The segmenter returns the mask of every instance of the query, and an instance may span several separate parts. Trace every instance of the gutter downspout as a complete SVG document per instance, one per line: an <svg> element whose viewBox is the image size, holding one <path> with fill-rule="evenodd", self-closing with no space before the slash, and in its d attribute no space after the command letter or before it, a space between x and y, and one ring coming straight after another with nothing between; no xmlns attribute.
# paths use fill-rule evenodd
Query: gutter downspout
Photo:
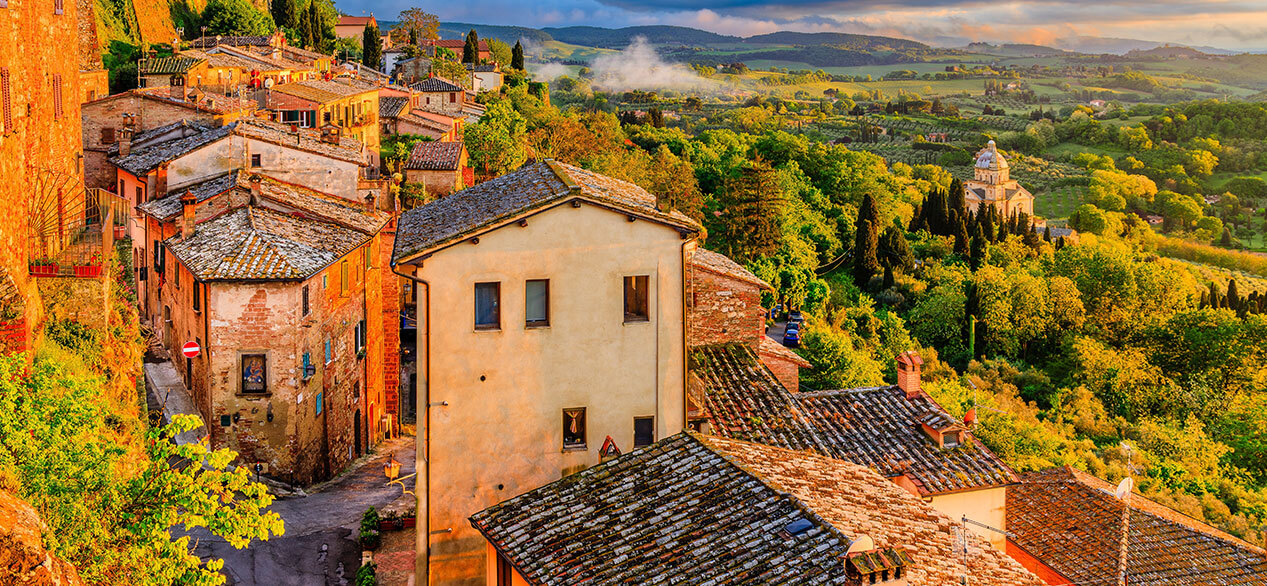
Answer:
<svg viewBox="0 0 1267 586"><path fill-rule="evenodd" d="M682 244L681 249L682 275L683 283L682 287L681 306L683 354L682 372L683 396L682 410L683 420L682 430L689 429L690 422L689 417L690 408L689 377L689 321L687 295L691 294L692 281L691 264L688 260L687 247L696 241L694 237L688 238L684 236L685 240Z"/></svg>
<svg viewBox="0 0 1267 586"><path fill-rule="evenodd" d="M422 428L418 434L422 441L421 447L417 448L416 462L423 468L415 472L418 526L416 531L415 556L415 586L426 586L430 585L429 574L429 554L430 532L429 493L430 401L430 284L426 280L397 271L397 262L392 261L391 266L392 273L425 286L425 325L421 336L425 341L425 348L422 353L424 365L423 377L424 385L421 402L423 406L420 421ZM415 291L415 302L419 296Z"/></svg>

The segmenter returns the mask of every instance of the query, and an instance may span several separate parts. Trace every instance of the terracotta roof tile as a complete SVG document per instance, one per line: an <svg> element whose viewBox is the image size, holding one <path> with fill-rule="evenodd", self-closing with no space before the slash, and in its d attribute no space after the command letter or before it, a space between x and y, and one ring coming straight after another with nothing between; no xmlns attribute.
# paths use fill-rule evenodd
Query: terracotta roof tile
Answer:
<svg viewBox="0 0 1267 586"><path fill-rule="evenodd" d="M409 86L413 89L423 92L459 92L466 91L462 87L440 77L430 77Z"/></svg>
<svg viewBox="0 0 1267 586"><path fill-rule="evenodd" d="M267 36L260 36L205 36L197 38L191 43L193 47L200 48L214 47L219 45L240 46L270 46L270 38Z"/></svg>
<svg viewBox="0 0 1267 586"><path fill-rule="evenodd" d="M127 156L115 156L110 160L114 165L138 177L146 175L161 164L178 158L228 136L234 127L230 125L217 128L206 129L191 135L161 142L141 148L134 147Z"/></svg>
<svg viewBox="0 0 1267 586"><path fill-rule="evenodd" d="M782 386L748 347L739 345L697 347L692 350L692 360L703 387L704 404L713 429L718 435L795 449L811 449L819 453L870 467L886 477L907 475L925 495L1009 485L1017 480L1013 471L978 441L966 441L954 448L940 448L922 430L920 423L927 418L940 422L956 421L926 394L911 400L896 386L792 393Z"/></svg>
<svg viewBox="0 0 1267 586"><path fill-rule="evenodd" d="M181 215L184 206L180 201L183 194L188 193L193 195L198 204L214 196L228 191L238 185L238 178L240 171L235 170L203 181L170 191L168 196L147 201L137 206L137 210L161 221L169 220Z"/></svg>
<svg viewBox="0 0 1267 586"><path fill-rule="evenodd" d="M379 115L383 118L391 118L399 116L403 112L408 112L409 108L409 98L402 96L380 96L379 101Z"/></svg>
<svg viewBox="0 0 1267 586"><path fill-rule="evenodd" d="M773 287L741 265L724 255L702 248L697 248L691 260L694 266L722 275L730 277L756 285L764 289L773 290Z"/></svg>
<svg viewBox="0 0 1267 586"><path fill-rule="evenodd" d="M679 212L665 213L657 209L655 197L638 186L552 160L528 164L516 171L412 209L401 216L392 261L398 262L479 232L524 213L575 198L585 199L669 224L683 230L695 232L699 225Z"/></svg>
<svg viewBox="0 0 1267 586"><path fill-rule="evenodd" d="M170 56L145 59L138 64L138 73L141 75L150 75L173 74L185 73L194 67L203 62L203 60L187 56Z"/></svg>
<svg viewBox="0 0 1267 586"><path fill-rule="evenodd" d="M378 91L374 88L339 80L308 80L279 85L274 87L272 91L297 97L319 103L328 103L363 94Z"/></svg>
<svg viewBox="0 0 1267 586"><path fill-rule="evenodd" d="M1007 488L1006 522L1014 544L1075 583L1095 586L1117 576L1120 560L1121 522L1125 504L1114 496L1114 485L1066 467L1023 474L1021 484ZM1135 494L1129 500L1127 583L1139 586L1188 585L1267 585L1267 558L1263 550Z"/></svg>
<svg viewBox="0 0 1267 586"><path fill-rule="evenodd" d="M368 167L362 143L348 136L341 136L337 144L323 140L319 130L299 128L292 132L289 125L258 118L245 118L232 124L236 134L286 147L293 148Z"/></svg>
<svg viewBox="0 0 1267 586"><path fill-rule="evenodd" d="M879 550L853 567L908 563L906 575L910 584L950 584L969 573L977 585L1038 585L1037 578L970 533L966 557L952 521L925 503L865 468L833 459L737 441L682 433L511 499L471 516L471 522L533 584L842 584L847 579L846 553L853 540L868 534ZM804 533L789 535L789 525L809 524Z"/></svg>
<svg viewBox="0 0 1267 586"><path fill-rule="evenodd" d="M415 144L407 161L404 166L405 169L420 170L456 170L460 167L461 156L465 148L463 142L450 142L422 141Z"/></svg>

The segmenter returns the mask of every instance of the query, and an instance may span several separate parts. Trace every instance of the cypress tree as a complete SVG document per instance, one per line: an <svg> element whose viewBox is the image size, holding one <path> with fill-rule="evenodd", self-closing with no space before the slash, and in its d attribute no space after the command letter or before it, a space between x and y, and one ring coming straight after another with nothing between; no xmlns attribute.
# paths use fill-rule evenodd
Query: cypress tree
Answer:
<svg viewBox="0 0 1267 586"><path fill-rule="evenodd" d="M1241 306L1241 301L1235 279L1230 279L1228 284L1226 298L1227 303L1226 306L1235 311L1239 311Z"/></svg>
<svg viewBox="0 0 1267 586"><path fill-rule="evenodd" d="M1221 238L1220 242L1221 246L1230 248L1232 245L1232 236L1229 228L1225 226L1223 229Z"/></svg>
<svg viewBox="0 0 1267 586"><path fill-rule="evenodd" d="M969 262L970 268L974 271L978 269L984 261L986 250L986 239L978 226L977 233L972 237L969 254Z"/></svg>
<svg viewBox="0 0 1267 586"><path fill-rule="evenodd" d="M854 281L861 288L865 288L871 278L879 268L877 254L878 239L879 235L878 228L879 220L877 207L873 196L869 192L864 198L859 210L856 225L854 253Z"/></svg>
<svg viewBox="0 0 1267 586"><path fill-rule="evenodd" d="M923 228L923 204L917 204L911 221L908 227L908 231L913 232L917 232Z"/></svg>
<svg viewBox="0 0 1267 586"><path fill-rule="evenodd" d="M417 28L411 27L408 32L409 36L409 44L414 46L418 46L418 32Z"/></svg>
<svg viewBox="0 0 1267 586"><path fill-rule="evenodd" d="M1052 240L1050 226L1046 226L1044 229L1044 233L1043 237L1044 241L1049 243L1053 241Z"/></svg>
<svg viewBox="0 0 1267 586"><path fill-rule="evenodd" d="M296 9L291 18L292 25L296 32L300 46L304 48L311 48L313 44L312 40L311 23L306 9Z"/></svg>
<svg viewBox="0 0 1267 586"><path fill-rule="evenodd" d="M961 224L958 231L955 236L954 247L954 253L962 256L969 254L969 240L967 233L966 225Z"/></svg>
<svg viewBox="0 0 1267 586"><path fill-rule="evenodd" d="M309 25L311 33L311 41L312 51L325 53L325 41L322 21L319 10L315 1L309 3L308 15Z"/></svg>
<svg viewBox="0 0 1267 586"><path fill-rule="evenodd" d="M524 50L521 43L518 39L512 50L512 55L510 67L516 70L524 71Z"/></svg>
<svg viewBox="0 0 1267 586"><path fill-rule="evenodd" d="M960 180L956 178L952 180L949 190L948 205L950 210L959 212L962 216L967 213L967 209L964 192L964 188Z"/></svg>
<svg viewBox="0 0 1267 586"><path fill-rule="evenodd" d="M382 67L382 41L377 24L372 23L366 26L363 32L363 50L362 63L366 66L377 70Z"/></svg>
<svg viewBox="0 0 1267 586"><path fill-rule="evenodd" d="M270 6L270 10L274 20L275 25L281 28L293 28L295 25L295 16L296 8L294 0L273 0Z"/></svg>
<svg viewBox="0 0 1267 586"><path fill-rule="evenodd" d="M462 63L467 63L476 64L479 60L479 52L478 37L475 30L471 29L466 37L462 58Z"/></svg>
<svg viewBox="0 0 1267 586"><path fill-rule="evenodd" d="M1209 289L1210 307L1216 309L1221 307L1220 299L1220 294L1214 282L1209 283Z"/></svg>

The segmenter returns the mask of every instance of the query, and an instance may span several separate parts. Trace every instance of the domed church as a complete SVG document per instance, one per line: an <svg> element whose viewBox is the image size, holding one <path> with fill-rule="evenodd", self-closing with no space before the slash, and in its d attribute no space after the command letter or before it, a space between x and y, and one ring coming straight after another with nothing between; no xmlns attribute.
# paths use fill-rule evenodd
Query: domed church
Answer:
<svg viewBox="0 0 1267 586"><path fill-rule="evenodd" d="M997 149L995 142L991 140L976 156L974 172L974 179L964 182L965 200L969 209L975 213L983 203L995 206L1005 218L1017 212L1024 212L1032 217L1034 196L1016 181L1010 179L1008 163Z"/></svg>

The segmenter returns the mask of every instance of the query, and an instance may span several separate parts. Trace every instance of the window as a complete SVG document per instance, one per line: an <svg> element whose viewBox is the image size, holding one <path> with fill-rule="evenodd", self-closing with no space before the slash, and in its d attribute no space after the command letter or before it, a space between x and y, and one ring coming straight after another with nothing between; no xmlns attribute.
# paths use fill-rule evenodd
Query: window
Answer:
<svg viewBox="0 0 1267 586"><path fill-rule="evenodd" d="M308 316L310 312L309 293L309 285L304 285L301 289L301 316Z"/></svg>
<svg viewBox="0 0 1267 586"><path fill-rule="evenodd" d="M54 12L57 16L63 14L64 10L64 0L54 0Z"/></svg>
<svg viewBox="0 0 1267 586"><path fill-rule="evenodd" d="M581 408L563 409L563 449L582 448L586 447L586 408Z"/></svg>
<svg viewBox="0 0 1267 586"><path fill-rule="evenodd" d="M543 279L539 280L528 280L525 285L525 324L529 327L543 327L549 325L549 280Z"/></svg>
<svg viewBox="0 0 1267 586"><path fill-rule="evenodd" d="M12 118L11 87L10 73L8 67L0 68L0 108L2 108L2 116L0 116L0 134L12 132L14 129Z"/></svg>
<svg viewBox="0 0 1267 586"><path fill-rule="evenodd" d="M261 158L261 154L251 154L251 168L258 168L262 166Z"/></svg>
<svg viewBox="0 0 1267 586"><path fill-rule="evenodd" d="M195 281L192 284L192 307L195 312L201 312L201 286L199 282Z"/></svg>
<svg viewBox="0 0 1267 586"><path fill-rule="evenodd" d="M154 255L153 264L155 272L161 273L164 272L164 262L165 258L162 241L157 240L153 240L153 247Z"/></svg>
<svg viewBox="0 0 1267 586"><path fill-rule="evenodd" d="M100 140L102 144L111 144L116 142L115 128L106 126L101 128L101 136Z"/></svg>
<svg viewBox="0 0 1267 586"><path fill-rule="evenodd" d="M323 408L323 391L319 391L315 397L315 415L321 415Z"/></svg>
<svg viewBox="0 0 1267 586"><path fill-rule="evenodd" d="M328 274L323 274L322 277L322 289L324 290L328 288Z"/></svg>
<svg viewBox="0 0 1267 586"><path fill-rule="evenodd" d="M456 102L456 92L450 92L449 95L449 102L452 103Z"/></svg>
<svg viewBox="0 0 1267 586"><path fill-rule="evenodd" d="M475 283L475 329L480 330L493 330L500 329L500 283L496 282L489 283Z"/></svg>
<svg viewBox="0 0 1267 586"><path fill-rule="evenodd" d="M333 359L333 349L332 342L329 338L324 341L324 348L325 364L329 364Z"/></svg>
<svg viewBox="0 0 1267 586"><path fill-rule="evenodd" d="M624 322L640 322L649 320L648 301L648 292L649 276L633 276L624 278Z"/></svg>
<svg viewBox="0 0 1267 586"><path fill-rule="evenodd" d="M366 321L363 319L356 324L354 331L354 342L358 353L364 350L366 346Z"/></svg>
<svg viewBox="0 0 1267 586"><path fill-rule="evenodd" d="M174 271L174 275L175 285L178 290L181 285L181 271L178 266Z"/></svg>
<svg viewBox="0 0 1267 586"><path fill-rule="evenodd" d="M247 354L241 356L241 393L267 393L267 376L266 371L267 359L265 354Z"/></svg>
<svg viewBox="0 0 1267 586"><path fill-rule="evenodd" d="M145 203L144 196L144 187L139 185L135 187L135 198L136 202L135 205L140 205Z"/></svg>
<svg viewBox="0 0 1267 586"><path fill-rule="evenodd" d="M959 446L959 434L956 432L952 432L944 435L943 438L943 447L948 448L954 448Z"/></svg>
<svg viewBox="0 0 1267 586"><path fill-rule="evenodd" d="M372 266L372 257L373 243L372 241L365 246L364 253L364 265L366 269L370 269Z"/></svg>
<svg viewBox="0 0 1267 586"><path fill-rule="evenodd" d="M634 420L634 448L651 445L655 441L654 422L654 417L636 417Z"/></svg>
<svg viewBox="0 0 1267 586"><path fill-rule="evenodd" d="M315 375L315 366L311 362L310 352L305 351L302 356L302 370L301 375L304 380L307 380Z"/></svg>
<svg viewBox="0 0 1267 586"><path fill-rule="evenodd" d="M61 74L54 74L52 78L53 103L54 113L54 118L58 119L62 118L63 114L62 87L62 78ZM62 0L56 0L59 6ZM61 13L59 7L57 14Z"/></svg>
<svg viewBox="0 0 1267 586"><path fill-rule="evenodd" d="M496 586L513 586L513 571L510 562L499 552L497 555L497 569Z"/></svg>
<svg viewBox="0 0 1267 586"><path fill-rule="evenodd" d="M349 291L349 281L348 260L343 260L340 265L340 290L342 295L347 295Z"/></svg>
<svg viewBox="0 0 1267 586"><path fill-rule="evenodd" d="M125 181L121 179L119 181L119 185L117 194L122 197L125 197Z"/></svg>

